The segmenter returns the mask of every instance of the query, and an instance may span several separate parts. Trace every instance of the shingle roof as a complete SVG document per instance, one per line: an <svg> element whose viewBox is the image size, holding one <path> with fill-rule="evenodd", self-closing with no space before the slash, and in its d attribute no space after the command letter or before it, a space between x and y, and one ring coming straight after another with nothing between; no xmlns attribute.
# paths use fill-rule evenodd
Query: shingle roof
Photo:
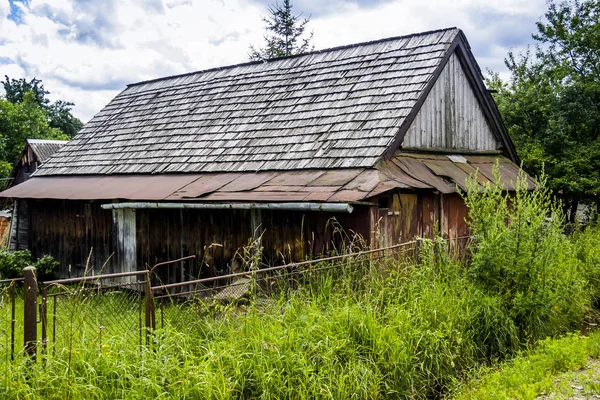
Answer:
<svg viewBox="0 0 600 400"><path fill-rule="evenodd" d="M63 140L55 140L33 139L27 139L27 143L31 148L37 157L39 162L44 162L47 160L63 146L69 141Z"/></svg>
<svg viewBox="0 0 600 400"><path fill-rule="evenodd" d="M324 50L298 56L215 69L139 83L129 86L115 98L82 129L80 133L39 169L36 175L129 174L225 172L373 167L390 145L460 31L453 28Z"/></svg>

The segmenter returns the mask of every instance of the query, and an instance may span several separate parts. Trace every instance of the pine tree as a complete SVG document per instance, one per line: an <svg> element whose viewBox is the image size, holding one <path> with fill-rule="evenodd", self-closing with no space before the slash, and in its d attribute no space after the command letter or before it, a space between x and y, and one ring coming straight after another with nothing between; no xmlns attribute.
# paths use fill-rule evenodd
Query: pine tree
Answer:
<svg viewBox="0 0 600 400"><path fill-rule="evenodd" d="M311 17L302 18L302 14L293 15L290 0L283 0L282 4L277 3L274 5L269 6L270 17L263 17L266 27L267 34L264 38L266 42L266 46L262 49L258 49L251 45L249 55L250 59L254 61L264 60L304 53L313 49L312 41L313 33L309 33L303 38L306 26Z"/></svg>

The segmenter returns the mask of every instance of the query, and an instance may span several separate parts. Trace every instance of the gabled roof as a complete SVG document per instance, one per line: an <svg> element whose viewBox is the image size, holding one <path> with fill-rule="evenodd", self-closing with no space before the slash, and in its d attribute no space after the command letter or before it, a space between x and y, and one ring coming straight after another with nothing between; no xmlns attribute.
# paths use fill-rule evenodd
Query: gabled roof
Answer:
<svg viewBox="0 0 600 400"><path fill-rule="evenodd" d="M297 56L214 69L133 84L116 97L81 130L79 134L38 170L35 176L231 172L279 171L312 169L371 168L384 157L391 157L400 146L403 136L451 53L460 47L482 102L488 101L478 69L460 29L451 28L324 50ZM490 120L498 119L496 129L505 139L507 149L511 147L497 116L491 115ZM492 103L487 108L488 114L494 114Z"/></svg>
<svg viewBox="0 0 600 400"><path fill-rule="evenodd" d="M27 139L27 144L31 149L36 156L39 162L44 162L47 160L63 146L69 141L63 140L56 140L34 139Z"/></svg>

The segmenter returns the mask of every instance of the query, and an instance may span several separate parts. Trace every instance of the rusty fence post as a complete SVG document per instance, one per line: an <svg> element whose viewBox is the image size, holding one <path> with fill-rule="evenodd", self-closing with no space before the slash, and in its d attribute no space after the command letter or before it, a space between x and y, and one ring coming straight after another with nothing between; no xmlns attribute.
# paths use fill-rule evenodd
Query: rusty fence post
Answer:
<svg viewBox="0 0 600 400"><path fill-rule="evenodd" d="M36 268L28 266L24 268L24 339L25 351L35 362L36 356L37 326L37 289Z"/></svg>
<svg viewBox="0 0 600 400"><path fill-rule="evenodd" d="M47 348L47 290L46 285L43 285L41 294L40 315L41 322L42 326L42 332L41 330L42 338L42 351L45 355Z"/></svg>
<svg viewBox="0 0 600 400"><path fill-rule="evenodd" d="M146 276L145 299L146 310L145 311L146 338L146 345L150 344L150 335L152 331L156 328L155 317L155 304L152 289L151 277L152 271L148 271Z"/></svg>
<svg viewBox="0 0 600 400"><path fill-rule="evenodd" d="M11 360L14 360L15 334L16 318L16 283L14 280L11 284Z"/></svg>

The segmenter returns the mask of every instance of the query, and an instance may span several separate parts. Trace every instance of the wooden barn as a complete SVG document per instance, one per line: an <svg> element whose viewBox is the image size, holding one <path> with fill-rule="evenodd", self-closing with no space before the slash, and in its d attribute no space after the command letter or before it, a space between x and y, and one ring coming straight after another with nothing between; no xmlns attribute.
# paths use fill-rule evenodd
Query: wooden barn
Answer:
<svg viewBox="0 0 600 400"><path fill-rule="evenodd" d="M62 140L28 139L27 138L25 148L14 167L7 186L13 186L21 183L29 179L39 166L52 156L55 153L69 141Z"/></svg>
<svg viewBox="0 0 600 400"><path fill-rule="evenodd" d="M459 29L453 28L334 48L286 58L230 66L131 84L118 95L28 181L3 192L2 196L17 199L19 222L14 248L28 248L36 257L49 253L62 263L62 276L82 274L90 253L91 267L108 273L147 268L159 262L196 254L197 259L173 266L163 280L180 281L194 277L221 274L232 269L242 247L260 236L264 265L282 264L327 252L358 234L371 246L387 246L420 236L431 237L437 225L446 238L468 235L465 204L456 191L478 169L480 181L492 180L492 167L498 161L505 186L510 190L518 174L517 156L465 37Z"/></svg>

